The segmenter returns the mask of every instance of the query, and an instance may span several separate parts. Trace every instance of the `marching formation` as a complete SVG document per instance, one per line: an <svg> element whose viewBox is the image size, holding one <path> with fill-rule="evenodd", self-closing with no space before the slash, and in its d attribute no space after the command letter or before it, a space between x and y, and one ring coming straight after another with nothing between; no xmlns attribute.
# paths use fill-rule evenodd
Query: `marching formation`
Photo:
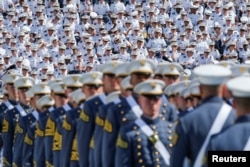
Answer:
<svg viewBox="0 0 250 167"><path fill-rule="evenodd" d="M247 0L222 1L218 0L199 1L151 0L146 1L136 0L94 1L84 0L0 0L0 67L1 85L0 126L2 142L2 167L153 167L183 167L192 166L196 167L207 166L208 160L208 150L250 150L250 49L250 6Z"/></svg>
<svg viewBox="0 0 250 167"><path fill-rule="evenodd" d="M8 167L38 166L43 167L79 167L146 166L166 166L181 167L190 164L194 166L206 166L207 150L249 150L249 145L245 147L250 135L249 130L249 106L250 92L249 88L250 78L249 72L250 66L233 64L226 62L216 65L203 65L195 68L192 72L185 70L177 63L164 63L156 65L152 60L142 59L126 63L119 61L113 61L97 66L97 70L82 74L71 74L65 77L48 82L35 83L34 79L11 73L4 75L3 80L6 91L1 106L1 117L3 148L3 166Z"/></svg>

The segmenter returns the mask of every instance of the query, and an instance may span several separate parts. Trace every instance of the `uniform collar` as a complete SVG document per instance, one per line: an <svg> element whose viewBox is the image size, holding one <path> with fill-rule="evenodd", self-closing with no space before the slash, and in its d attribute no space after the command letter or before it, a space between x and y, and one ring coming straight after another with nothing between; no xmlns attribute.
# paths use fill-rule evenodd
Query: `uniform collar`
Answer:
<svg viewBox="0 0 250 167"><path fill-rule="evenodd" d="M223 101L220 97L216 96L210 96L206 97L205 99L203 99L201 103L203 104L204 103L214 101L221 101L222 102Z"/></svg>
<svg viewBox="0 0 250 167"><path fill-rule="evenodd" d="M17 101L13 100L9 100L11 99L8 100L12 105L16 105L17 103Z"/></svg>
<svg viewBox="0 0 250 167"><path fill-rule="evenodd" d="M245 115L241 116L236 119L235 123L246 122L250 122L250 114Z"/></svg>
<svg viewBox="0 0 250 167"><path fill-rule="evenodd" d="M151 124L155 124L159 122L160 121L160 117L158 117L154 118L154 119L144 115L142 115L141 118L144 122L145 121L146 124L150 125Z"/></svg>

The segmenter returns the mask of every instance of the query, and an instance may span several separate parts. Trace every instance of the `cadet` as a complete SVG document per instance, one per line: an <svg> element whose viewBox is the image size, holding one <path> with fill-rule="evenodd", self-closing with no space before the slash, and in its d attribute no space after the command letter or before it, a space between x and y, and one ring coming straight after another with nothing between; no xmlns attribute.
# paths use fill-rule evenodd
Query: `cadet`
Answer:
<svg viewBox="0 0 250 167"><path fill-rule="evenodd" d="M77 121L77 143L83 143L84 141L84 144L78 145L79 163L81 167L87 165L85 164L89 164L88 157L89 148L89 144L90 140L92 134L90 134L83 129L84 126L88 126L87 125L90 120L90 117L86 113L84 110L82 110L79 117L79 121ZM98 111L96 106L100 105L102 102L98 95L101 91L103 82L102 81L102 73L98 72L91 72L84 74L80 79L80 80L83 84L82 89L85 95L87 100L95 100L96 104L91 107L95 107L97 109L94 111ZM85 137L85 131L88 135L88 139L84 139ZM94 118L91 118L91 121L94 121ZM84 106L86 103L85 101Z"/></svg>
<svg viewBox="0 0 250 167"><path fill-rule="evenodd" d="M134 114L134 113L130 111L132 107L137 106L137 103L134 96L131 96L127 97L122 97L120 98L121 102L109 108L105 121L103 136L102 147L102 159L103 167L114 167L115 146L114 144L116 141L120 127L124 124L134 120L138 117ZM132 86L134 86L139 83L145 80L149 79L155 68L155 64L151 61L149 60L144 59L140 60L136 60L130 63L127 68L131 76L131 80L130 81Z"/></svg>
<svg viewBox="0 0 250 167"><path fill-rule="evenodd" d="M53 163L53 154L52 150L53 144L53 138L55 134L55 121L52 121L50 114L56 110L60 109L63 105L67 103L67 97L66 97L64 88L65 86L63 82L59 82L57 83L53 83L55 84L51 85L51 89L53 92L53 94L52 94L55 101L55 105L54 109L51 108L49 112L49 116L45 117L45 120L41 122L41 128L45 122L44 138L43 141L44 139L45 162L47 167L51 167ZM35 160L36 162L39 162L40 158L39 160L38 154ZM49 89L49 87L45 85L43 86L46 87ZM35 163L37 164L39 163Z"/></svg>
<svg viewBox="0 0 250 167"><path fill-rule="evenodd" d="M9 100L5 102L2 106L5 105L2 124L3 125L2 130L2 138L4 142L3 145L3 165L7 167L10 166L12 166L12 160L13 154L12 150L14 137L15 117L15 113L14 106L11 104L16 104L17 106L17 102L11 100L18 98L17 93L14 87L14 82L21 77L20 75L12 74L8 74L3 77L3 80L6 86L6 88L8 92L9 97L13 99Z"/></svg>
<svg viewBox="0 0 250 167"><path fill-rule="evenodd" d="M35 135L36 125L38 121L39 116L42 111L38 108L37 103L40 98L46 95L49 95L51 91L45 87L41 87L41 84L37 84L28 91L27 94L30 97L34 97L32 98L33 106L33 112L30 113L26 116L21 119L24 122L29 122L29 123L26 128L26 134L24 140L23 148L22 163L23 166L36 166L36 164L32 164L36 161L33 161L33 155L37 150L34 151L34 143Z"/></svg>
<svg viewBox="0 0 250 167"><path fill-rule="evenodd" d="M21 167L23 158L22 155L23 151L23 147L25 140L24 140L27 128L30 126L30 120L32 124L34 122L33 121L30 116L29 112L33 109L29 106L30 100L29 96L28 98L27 96L27 92L35 83L33 79L29 77L24 77L17 79L14 84L15 88L18 90L19 104L15 106L13 113L10 110L6 115L6 119L8 114L15 114L14 115L16 123L15 122L16 126L14 126L15 130L13 144L13 159L12 159L14 167Z"/></svg>
<svg viewBox="0 0 250 167"><path fill-rule="evenodd" d="M210 151L249 151L250 149L250 132L249 134L250 116L249 112L250 110L250 106L249 102L250 98L250 92L249 88L250 80L247 76L242 76L229 80L226 84L227 88L232 92L233 99L233 103L237 114L237 118L234 123L236 123L224 131L223 132L212 137L208 149Z"/></svg>
<svg viewBox="0 0 250 167"><path fill-rule="evenodd" d="M96 115L98 112L98 108L103 105L106 104L106 99L105 101L106 95L103 93L97 96L90 99L85 102L83 112L90 118L87 120L81 120L81 118L78 125L78 129L77 131L79 132L78 137L78 142L83 144L77 146L80 148L77 150L82 150L81 154L79 151L80 161L80 166L89 164L90 166L94 166L94 163L98 163L98 166L101 161L100 155L98 159L94 159L94 152L99 149L93 149L94 147L93 143L94 144L95 142L93 136L95 125L95 121ZM103 72L103 91L108 94L116 90L119 90L119 85L114 80L115 75L114 72L114 67L115 67L120 63L117 61L113 61L99 66L99 70ZM84 162L84 158L82 157L89 157L89 159ZM98 162L93 162L96 161Z"/></svg>
<svg viewBox="0 0 250 167"><path fill-rule="evenodd" d="M180 117L188 113L189 110L188 109L187 104L188 102L186 98L184 97L187 97L183 94L185 94L183 91L188 88L190 84L190 80L185 80L183 81L182 81L178 83L172 88L174 93L175 93L176 97L176 106L178 110L179 117Z"/></svg>
<svg viewBox="0 0 250 167"><path fill-rule="evenodd" d="M17 79L21 76L19 74L18 76L15 74L8 74L4 76L3 79L4 86L8 93L8 100L6 102L2 103L0 107L1 107L0 114L1 123L2 125L3 116L4 114L2 113L13 108L17 103L17 96L16 91L13 84L15 79Z"/></svg>
<svg viewBox="0 0 250 167"><path fill-rule="evenodd" d="M3 120L4 112L7 112L5 111L12 109L17 103L16 99L17 101L16 91L13 84L14 81L12 80L14 79L11 74L8 74L3 77L4 86L7 92L8 96L8 97L7 101L6 101L2 103L1 102L0 109L1 107L0 114L0 121L1 133L3 129L2 130Z"/></svg>
<svg viewBox="0 0 250 167"><path fill-rule="evenodd" d="M53 153L53 166L56 167L60 167L61 159L62 139L62 124L63 118L66 113L71 110L73 106L72 105L69 100L64 101L68 103L66 103L61 107L57 109L50 113L50 119L53 123L54 121L55 129L55 133L53 141L53 149L52 147ZM79 88L82 87L82 83L79 82L80 75L75 74L73 75L69 75L62 79L62 80L65 85L65 91L64 96L67 96L74 91ZM48 120L47 124L49 122L49 118ZM46 128L48 127L47 125Z"/></svg>
<svg viewBox="0 0 250 167"><path fill-rule="evenodd" d="M167 87L172 84L174 83L178 83L180 79L179 76L180 76L180 72L184 71L183 70L183 68L180 64L176 63L170 63L172 64L168 64L161 66L159 70L161 71L163 78L161 79L165 82L166 86Z"/></svg>
<svg viewBox="0 0 250 167"><path fill-rule="evenodd" d="M79 165L79 160L77 148L76 133L76 123L81 111L82 110L85 99L85 94L80 90L82 89L77 89L77 90L71 93L70 96L72 96L73 108L73 109L67 112L63 121L62 128L63 126L62 135L62 144L63 146L61 152L61 166L64 167L78 167Z"/></svg>
<svg viewBox="0 0 250 167"><path fill-rule="evenodd" d="M96 112L95 123L95 128L93 133L93 137L92 137L94 145L90 145L91 151L93 151L93 156L92 156L90 151L90 166L102 167L101 156L102 142L102 138L104 123L107 111L107 108L112 105L107 103L107 99L106 98L105 104L100 106L99 106L97 114ZM103 87L104 91L107 95L112 94L115 92L119 92L120 88L119 80L118 77L123 75L127 75L126 72L127 65L125 64L121 64L117 62L113 62L104 64L105 65L100 65L99 70L103 72ZM119 96L120 95L116 96L119 97ZM119 99L120 98L116 99L119 100Z"/></svg>
<svg viewBox="0 0 250 167"><path fill-rule="evenodd" d="M35 149L33 156L34 166L38 167L42 167L46 166L45 163L45 139L44 141L45 135L45 130L46 122L50 112L55 108L53 106L48 109L49 110L44 111L43 105L41 104L43 101L38 102L38 100L40 100L43 98L47 99L46 98L47 95L41 97L40 94L49 94L51 91L50 87L46 84L48 83L38 83L40 84L36 84L33 88L34 92L34 98L38 97L37 98L37 103L39 103L36 107L40 110L39 114L39 118L36 124L36 127L34 141L34 151ZM50 103L47 103L47 105L50 105ZM53 102L53 100L50 101Z"/></svg>
<svg viewBox="0 0 250 167"><path fill-rule="evenodd" d="M174 126L167 121L161 119L160 115L160 111L163 91L162 90L165 85L163 81L151 79L138 84L134 87L134 91L138 96L138 102L141 108L142 112L142 116L138 118L134 121L121 127L119 136L117 142L117 146L115 160L115 166L119 167L122 166L131 166L129 167L138 166L170 166L171 142L172 137L171 134L173 132Z"/></svg>
<svg viewBox="0 0 250 167"><path fill-rule="evenodd" d="M195 109L200 103L201 99L200 89L199 88L200 84L198 80L199 79L193 79L191 82L190 86L189 87L190 94L192 99L192 105Z"/></svg>
<svg viewBox="0 0 250 167"><path fill-rule="evenodd" d="M202 101L200 105L190 113L180 118L176 128L176 132L173 138L173 143L174 149L171 158L171 166L178 167L182 167L184 164L184 159L188 158L192 166L198 167L202 166L202 158L204 154L207 147L208 142L213 134L217 133L231 125L235 117L235 113L230 106L225 103L222 98L219 97L219 87L224 81L230 77L231 71L227 68L216 65L204 65L194 69L194 73L198 78L200 82L200 86ZM213 127L217 127L215 132Z"/></svg>

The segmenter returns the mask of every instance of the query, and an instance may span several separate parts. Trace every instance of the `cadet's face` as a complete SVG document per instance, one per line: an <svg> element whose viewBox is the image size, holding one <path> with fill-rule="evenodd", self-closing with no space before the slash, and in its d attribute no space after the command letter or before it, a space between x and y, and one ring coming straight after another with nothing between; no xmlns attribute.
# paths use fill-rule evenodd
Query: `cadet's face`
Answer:
<svg viewBox="0 0 250 167"><path fill-rule="evenodd" d="M192 106L196 107L200 102L200 99L197 97L193 97L192 100L193 98L192 102Z"/></svg>
<svg viewBox="0 0 250 167"><path fill-rule="evenodd" d="M141 41L137 41L137 44L140 48L142 46L143 42Z"/></svg>
<svg viewBox="0 0 250 167"><path fill-rule="evenodd" d="M64 96L56 94L54 94L54 98L56 106L58 107L63 105L67 102L67 98Z"/></svg>
<svg viewBox="0 0 250 167"><path fill-rule="evenodd" d="M16 99L18 96L17 92L13 84L6 84L6 89L8 92L9 97L12 99Z"/></svg>
<svg viewBox="0 0 250 167"><path fill-rule="evenodd" d="M26 88L21 88L23 89L18 89L18 93L19 101L24 104L30 101L30 99L27 95L27 91L30 89Z"/></svg>
<svg viewBox="0 0 250 167"><path fill-rule="evenodd" d="M164 83L165 81L166 86L171 85L171 84L179 81L179 76L174 76L170 75L168 76L169 75L164 75L163 78Z"/></svg>
<svg viewBox="0 0 250 167"><path fill-rule="evenodd" d="M175 106L177 108L175 103L175 99L174 101L175 97L172 95L167 97L169 102Z"/></svg>
<svg viewBox="0 0 250 167"><path fill-rule="evenodd" d="M162 75L156 75L155 74L154 79L163 80L163 79Z"/></svg>
<svg viewBox="0 0 250 167"><path fill-rule="evenodd" d="M190 58L193 54L193 52L189 51L187 53L188 58L189 56Z"/></svg>
<svg viewBox="0 0 250 167"><path fill-rule="evenodd" d="M67 94L65 95L68 95L77 89L78 88L67 88L65 93Z"/></svg>
<svg viewBox="0 0 250 167"><path fill-rule="evenodd" d="M37 101L43 96L45 95L43 94L36 94L33 99L34 100L34 104L36 104Z"/></svg>
<svg viewBox="0 0 250 167"><path fill-rule="evenodd" d="M28 74L28 70L24 69L22 69L22 73L24 76Z"/></svg>
<svg viewBox="0 0 250 167"><path fill-rule="evenodd" d="M185 110L186 108L186 103L184 98L179 96L177 97L177 101L176 105L178 109Z"/></svg>
<svg viewBox="0 0 250 167"><path fill-rule="evenodd" d="M30 103L31 107L36 108L35 102L34 98L30 98Z"/></svg>
<svg viewBox="0 0 250 167"><path fill-rule="evenodd" d="M87 98L91 96L96 94L98 91L98 89L93 86L84 85L82 88L82 92L86 95Z"/></svg>
<svg viewBox="0 0 250 167"><path fill-rule="evenodd" d="M115 75L111 74L110 75L104 74L103 77L102 82L103 80L103 87L105 92L109 93L113 91L114 89L116 80L115 79Z"/></svg>
<svg viewBox="0 0 250 167"><path fill-rule="evenodd" d="M139 95L138 101L142 109L144 115L148 116L149 117L154 118L158 116L159 115L159 111L161 106L162 99L160 98L155 98L157 99L152 98L148 98L142 95Z"/></svg>
<svg viewBox="0 0 250 167"><path fill-rule="evenodd" d="M142 82L150 78L150 75L140 74L133 74L132 73L130 82L132 86L138 85L137 84Z"/></svg>

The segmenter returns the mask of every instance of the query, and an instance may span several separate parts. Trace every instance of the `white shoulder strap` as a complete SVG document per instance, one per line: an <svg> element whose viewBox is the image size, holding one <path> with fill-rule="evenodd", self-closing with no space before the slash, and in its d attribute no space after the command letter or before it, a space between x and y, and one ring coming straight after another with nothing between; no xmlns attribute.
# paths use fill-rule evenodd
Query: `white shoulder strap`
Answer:
<svg viewBox="0 0 250 167"><path fill-rule="evenodd" d="M210 130L209 131L203 144L198 154L193 167L198 167L202 166L202 159L204 155L206 149L210 140L211 136L220 132L230 113L232 108L227 104L224 102L223 102L222 106L219 111L212 125Z"/></svg>
<svg viewBox="0 0 250 167"><path fill-rule="evenodd" d="M103 93L98 96L104 105L105 103L106 105L106 95Z"/></svg>
<svg viewBox="0 0 250 167"><path fill-rule="evenodd" d="M49 108L48 111L51 112L55 109L54 108L53 106Z"/></svg>
<svg viewBox="0 0 250 167"><path fill-rule="evenodd" d="M14 107L8 100L5 102L4 103L8 109L9 110L13 109Z"/></svg>
<svg viewBox="0 0 250 167"><path fill-rule="evenodd" d="M170 164L170 155L166 148L160 140L158 140L155 144L156 148L159 152L163 158L167 166L171 165ZM141 119L137 119L135 122L135 125L136 123L139 128L140 126L140 128L143 132L143 133L149 137L150 137L155 134L154 133L152 129Z"/></svg>
<svg viewBox="0 0 250 167"><path fill-rule="evenodd" d="M243 151L250 151L250 137L249 137L247 142L245 146Z"/></svg>
<svg viewBox="0 0 250 167"><path fill-rule="evenodd" d="M112 102L115 104L117 104L121 102L119 98L116 99Z"/></svg>
<svg viewBox="0 0 250 167"><path fill-rule="evenodd" d="M72 109L71 108L69 105L70 104L66 104L62 106L64 107L63 108L65 111L66 112Z"/></svg>
<svg viewBox="0 0 250 167"><path fill-rule="evenodd" d="M126 99L127 102L131 108L131 111L134 112L134 113L139 119L141 117L142 113L143 113L141 109L135 100L132 96L128 96Z"/></svg>
<svg viewBox="0 0 250 167"><path fill-rule="evenodd" d="M32 113L33 117L37 120L39 119L39 115L37 111L38 110L34 110Z"/></svg>
<svg viewBox="0 0 250 167"><path fill-rule="evenodd" d="M84 103L80 104L79 108L82 109L84 108Z"/></svg>
<svg viewBox="0 0 250 167"><path fill-rule="evenodd" d="M16 108L22 117L27 115L27 114L24 110L20 104L16 105Z"/></svg>

